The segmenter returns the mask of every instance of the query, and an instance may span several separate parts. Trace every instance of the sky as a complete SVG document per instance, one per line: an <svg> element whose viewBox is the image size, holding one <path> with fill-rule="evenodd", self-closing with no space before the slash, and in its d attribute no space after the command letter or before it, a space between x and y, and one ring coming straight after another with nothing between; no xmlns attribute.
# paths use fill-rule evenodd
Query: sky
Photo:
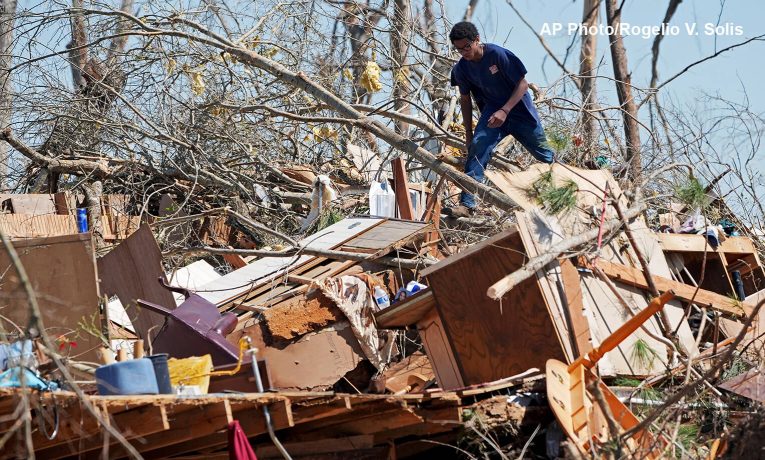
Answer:
<svg viewBox="0 0 765 460"><path fill-rule="evenodd" d="M679 72L687 65L728 46L765 33L765 2L758 0L686 0L681 3L670 24L679 27L677 34L665 34L661 47L658 69L660 82ZM695 67L666 86L662 93L662 98L671 98L674 105L687 108L698 107L697 101L705 94L717 95L742 104L747 101L752 111L761 114L765 113L765 88L762 83L765 66L765 42L759 41L737 48ZM483 40L505 46L521 58L528 70L527 79L545 87L560 77L561 70L548 56L536 37L504 0L480 0L472 20L477 25ZM546 35L545 40L561 59L577 33L569 34L568 24L581 22L583 1L559 0L514 0L513 3L537 32L552 31L556 22L563 28L554 35ZM649 84L651 72L651 51L654 35L646 36L625 36L625 45L634 85L645 87ZM622 20L632 26L655 26L661 23L667 7L668 0L626 0ZM598 58L604 58L601 75L612 76L607 34L598 35ZM461 20L469 0L446 0L446 12L452 23ZM566 63L569 69L575 71L578 67L579 40L577 41ZM757 162L761 171L765 173L765 149L760 149ZM710 30L708 24L722 26L717 30ZM601 21L605 11L601 6ZM597 85L605 85L601 79Z"/></svg>

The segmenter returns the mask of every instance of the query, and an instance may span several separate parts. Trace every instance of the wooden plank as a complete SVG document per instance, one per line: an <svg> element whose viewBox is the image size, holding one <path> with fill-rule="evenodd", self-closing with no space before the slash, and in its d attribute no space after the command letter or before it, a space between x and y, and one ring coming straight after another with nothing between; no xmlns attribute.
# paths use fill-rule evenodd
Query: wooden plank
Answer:
<svg viewBox="0 0 765 460"><path fill-rule="evenodd" d="M280 257L266 257L255 261L216 280L201 287L198 293L207 300L220 306L236 300L253 289L270 284L287 270L294 272L295 268L300 267L308 263L316 263L324 259L311 256L302 256L296 260ZM310 242L311 247L319 249L335 249L367 230L387 220L382 218L348 218L302 240L302 244Z"/></svg>
<svg viewBox="0 0 765 460"><path fill-rule="evenodd" d="M374 440L374 436L370 435L358 435L339 438L319 439L321 440L298 442L287 442L283 443L285 450L292 456L312 455L331 453L354 451L373 447ZM266 444L256 448L256 456L259 458L283 458L281 454L277 448L271 444Z"/></svg>
<svg viewBox="0 0 765 460"><path fill-rule="evenodd" d="M30 279L42 316L42 321L47 331L54 340L62 337L61 342L76 342L76 346L66 344L61 352L70 358L87 361L98 362L96 350L102 342L98 334L103 334L108 341L108 325L102 321L99 305L100 299L97 277L93 242L89 233L53 237L16 240L13 244ZM5 251L0 251L0 281L4 295L0 296L0 314L22 328L27 328L30 319L28 302L20 283L17 273ZM5 331L16 330L14 326L6 322L3 326Z"/></svg>
<svg viewBox="0 0 765 460"><path fill-rule="evenodd" d="M547 358L566 359L560 341L550 339L556 336L556 330L549 314L537 279L531 278L518 285L499 301L486 297L486 291L496 280L521 267L526 261L525 247L516 228L488 239L455 256L450 257L423 271L436 299L436 309L443 323L447 341L453 350L463 381L463 386L496 380L518 374L532 368L543 368ZM440 374L438 362L432 360L433 368Z"/></svg>
<svg viewBox="0 0 765 460"><path fill-rule="evenodd" d="M747 254L756 254L757 252L751 239L747 237L728 237L720 244L716 250L708 244L704 235L692 234L656 233L656 235L664 251L671 252L717 252Z"/></svg>
<svg viewBox="0 0 765 460"><path fill-rule="evenodd" d="M586 317L584 315L584 310L583 295L578 271L571 261L567 259L561 259L559 262L561 270L561 276L563 283L563 289L565 293L567 309L569 314L570 326L576 348L577 355L581 356L592 350L592 339Z"/></svg>
<svg viewBox="0 0 765 460"><path fill-rule="evenodd" d="M109 423L116 429L128 440L139 438L168 430L170 426L166 406L162 405L145 405L137 408L115 414L109 419ZM82 455L92 451L100 451L104 444L104 437L107 432L100 427L90 436L59 444L48 448L45 443L35 445L36 454L39 458L56 459L76 455ZM113 438L109 438L108 444L116 447L117 441Z"/></svg>
<svg viewBox="0 0 765 460"><path fill-rule="evenodd" d="M262 410L259 405L254 405L250 402L242 401L236 402L232 400L227 408L221 409L220 404L216 405L215 410L210 410L206 406L197 411L197 417L187 417L171 420L172 428L166 432L147 437L139 449L145 458L166 458L172 455L226 445L228 437L227 429L230 422L237 419L248 438L268 432ZM289 400L281 400L268 405L274 429L279 430L293 426L291 407ZM204 412L204 418L200 418L200 412Z"/></svg>
<svg viewBox="0 0 765 460"><path fill-rule="evenodd" d="M59 215L53 214L32 216L20 214L0 214L0 228L10 239L29 238L36 238L57 236L74 234L78 233L76 218L71 215Z"/></svg>
<svg viewBox="0 0 765 460"><path fill-rule="evenodd" d="M292 409L293 418L296 424L302 424L311 422L317 420L330 418L340 414L349 413L352 409L352 405L349 397L345 396L334 396L318 403L308 401L302 404L293 402Z"/></svg>
<svg viewBox="0 0 765 460"><path fill-rule="evenodd" d="M148 339L149 330L155 326L163 324L164 316L136 306L136 300L141 299L164 306L169 309L174 309L176 304L172 293L159 284L158 278L165 277L162 265L162 255L151 231L148 225L143 225L140 229L106 255L98 259L98 266L101 277L101 291L108 296L117 295L129 315L139 337ZM155 328L152 337L159 329Z"/></svg>
<svg viewBox="0 0 765 460"><path fill-rule="evenodd" d="M439 386L444 389L460 388L465 386L460 367L456 360L452 346L446 334L445 328L436 308L431 308L428 312L417 324L417 328L427 354L431 362Z"/></svg>
<svg viewBox="0 0 765 460"><path fill-rule="evenodd" d="M378 328L403 328L418 323L435 305L435 299L431 289L423 289L410 297L376 313L375 318Z"/></svg>
<svg viewBox="0 0 765 460"><path fill-rule="evenodd" d="M409 191L407 174L403 160L400 156L391 161L394 177L394 190L400 218L407 220L413 220L415 219L410 196Z"/></svg>
<svg viewBox="0 0 765 460"><path fill-rule="evenodd" d="M700 289L696 292L696 287L685 284L666 278L658 276L653 276L654 283L660 292L665 292L671 289L675 292L677 298L687 301L693 300L697 304L736 318L744 318L753 312L753 306L746 302L740 302L740 308L729 298L711 291ZM616 281L642 289L649 288L641 270L600 259L596 265L610 278Z"/></svg>
<svg viewBox="0 0 765 460"><path fill-rule="evenodd" d="M9 196L14 214L37 215L43 215L56 214L56 207L53 195L51 194L14 194Z"/></svg>

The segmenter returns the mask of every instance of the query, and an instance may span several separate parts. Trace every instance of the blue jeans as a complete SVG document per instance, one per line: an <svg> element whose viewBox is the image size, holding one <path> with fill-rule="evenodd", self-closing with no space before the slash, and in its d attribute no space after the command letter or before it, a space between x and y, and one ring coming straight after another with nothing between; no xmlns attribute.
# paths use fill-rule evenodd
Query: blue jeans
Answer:
<svg viewBox="0 0 765 460"><path fill-rule="evenodd" d="M539 161L550 164L554 159L554 153L549 145L543 128L540 123L532 124L522 121L507 119L503 125L498 128L488 128L487 123L491 113L486 112L479 121L474 131L474 135L468 151L465 167L465 173L479 182L483 182L485 169L488 164L494 149L504 137L511 135L520 143ZM462 192L460 200L461 204L472 209L476 206L473 194Z"/></svg>

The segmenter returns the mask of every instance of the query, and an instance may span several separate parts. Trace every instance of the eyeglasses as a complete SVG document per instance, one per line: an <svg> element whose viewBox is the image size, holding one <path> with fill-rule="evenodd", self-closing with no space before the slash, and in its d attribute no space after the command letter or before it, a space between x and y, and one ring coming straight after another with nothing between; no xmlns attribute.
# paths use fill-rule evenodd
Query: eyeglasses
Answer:
<svg viewBox="0 0 765 460"><path fill-rule="evenodd" d="M473 40L463 47L460 47L454 46L454 49L459 52L466 52L470 50L474 43Z"/></svg>

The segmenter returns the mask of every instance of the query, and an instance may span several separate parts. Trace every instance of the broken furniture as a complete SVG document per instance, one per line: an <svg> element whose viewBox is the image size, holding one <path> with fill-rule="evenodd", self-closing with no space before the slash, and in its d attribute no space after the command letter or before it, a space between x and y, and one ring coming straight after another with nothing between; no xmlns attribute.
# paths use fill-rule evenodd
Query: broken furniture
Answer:
<svg viewBox="0 0 765 460"><path fill-rule="evenodd" d="M97 259L100 276L100 290L105 295L118 297L138 337L147 341L153 338L163 321L164 317L149 310L136 307L136 302L139 298L152 303L165 306L175 306L173 293L156 282L158 277L164 276L162 265L162 254L149 226L145 224L105 255Z"/></svg>
<svg viewBox="0 0 765 460"><path fill-rule="evenodd" d="M555 319L550 315L538 279L530 278L506 294L500 302L486 297L486 291L493 282L523 265L527 259L522 239L516 227L477 244L424 270L422 274L430 287L376 315L379 327L390 327L416 324L440 387L447 390L497 380L521 373L531 368L542 368L547 358L567 359L554 323Z"/></svg>
<svg viewBox="0 0 765 460"><path fill-rule="evenodd" d="M671 289L655 299L644 309L620 327L597 348L582 356L569 366L553 358L546 362L546 379L549 404L562 428L582 455L586 456L591 453L592 443L604 444L618 434L610 432L606 418L612 416L622 434L638 425L639 421L635 416L613 393L609 388L593 374L592 369L604 354L614 349L623 340L641 326L644 322L663 308L666 303L675 296ZM648 430L641 430L622 440L631 453L638 458L657 458L661 453L662 443L657 444L653 436ZM608 405L610 414L606 415L602 404ZM598 387L590 387L596 383Z"/></svg>
<svg viewBox="0 0 765 460"><path fill-rule="evenodd" d="M210 354L215 366L237 363L239 359L239 349L224 338L235 329L238 320L235 314L231 313L221 314L215 305L196 294L184 289L174 288L165 284L163 278L159 278L159 283L167 289L183 293L186 299L181 305L172 310L164 306L139 299L137 303L140 307L148 309L165 317L164 323L152 342L152 347L155 353L166 353L173 358L185 358ZM244 361L249 361L251 357L245 356Z"/></svg>

